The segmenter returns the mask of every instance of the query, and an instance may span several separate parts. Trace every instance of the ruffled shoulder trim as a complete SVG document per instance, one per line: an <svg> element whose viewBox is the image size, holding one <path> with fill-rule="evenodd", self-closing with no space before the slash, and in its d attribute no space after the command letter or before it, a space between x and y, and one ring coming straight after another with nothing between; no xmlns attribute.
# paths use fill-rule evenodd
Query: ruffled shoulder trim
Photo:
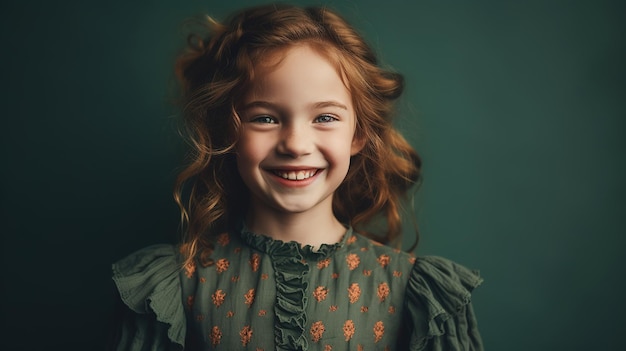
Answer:
<svg viewBox="0 0 626 351"><path fill-rule="evenodd" d="M177 258L177 253L172 245L155 245L140 250L113 264L113 279L117 287L122 301L133 311L138 314L154 314L157 321L168 325L167 334L169 340L184 347L186 324L185 314L182 303L182 296L179 278L180 268Z"/></svg>
<svg viewBox="0 0 626 351"><path fill-rule="evenodd" d="M453 337L461 340L447 340L457 344L473 343L477 344L481 343L471 305L471 293L473 289L480 285L483 281L478 272L441 257L421 257L416 259L413 269L408 280L406 305L412 325L411 345L413 350L420 350L427 344L430 339L449 333L448 338ZM471 329L450 331L457 326L463 326Z"/></svg>

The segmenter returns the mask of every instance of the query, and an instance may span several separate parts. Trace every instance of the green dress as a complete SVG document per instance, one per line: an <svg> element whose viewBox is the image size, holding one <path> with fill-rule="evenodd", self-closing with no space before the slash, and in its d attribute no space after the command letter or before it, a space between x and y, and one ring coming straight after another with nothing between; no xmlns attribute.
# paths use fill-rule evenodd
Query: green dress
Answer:
<svg viewBox="0 0 626 351"><path fill-rule="evenodd" d="M443 258L435 257L414 257L410 254L381 245L348 229L341 242L333 245L324 245L317 251L294 242L281 242L243 229L238 233L225 233L216 238L212 265L204 267L199 264L181 267L181 254L171 245L151 246L135 253L113 265L113 277L122 300L129 312L121 324L117 342L117 350L333 350L482 350L482 344L470 300L470 292L483 281L477 273Z"/></svg>

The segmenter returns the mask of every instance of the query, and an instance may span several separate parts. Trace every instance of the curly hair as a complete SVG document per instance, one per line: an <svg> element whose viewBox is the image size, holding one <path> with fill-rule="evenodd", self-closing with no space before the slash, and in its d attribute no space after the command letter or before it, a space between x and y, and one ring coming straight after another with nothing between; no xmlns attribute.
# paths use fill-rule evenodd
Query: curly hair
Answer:
<svg viewBox="0 0 626 351"><path fill-rule="evenodd" d="M225 24L221 24L208 17L202 25L209 30L207 36L189 35L187 48L179 57L174 68L181 87L185 130L190 144L189 164L178 174L174 191L175 199L181 210L181 221L184 226L181 250L188 263L198 254L203 264L210 264L210 253L215 235L229 229L245 214L249 193L237 171L235 150L241 124L235 108L254 77L255 63L261 62L271 51L282 50L298 44L308 44L326 56L339 70L352 97L356 118L355 137L367 141L362 150L352 158L348 174L333 196L333 212L339 220L358 228L380 215L386 226L386 232L373 238L384 243L391 243L401 234L400 206L404 196L411 187L419 181L421 161L417 153L392 125L393 102L401 95L404 87L402 75L381 68L373 51L350 25L337 14L326 8L302 8L285 5L268 5L244 10L236 14Z"/></svg>

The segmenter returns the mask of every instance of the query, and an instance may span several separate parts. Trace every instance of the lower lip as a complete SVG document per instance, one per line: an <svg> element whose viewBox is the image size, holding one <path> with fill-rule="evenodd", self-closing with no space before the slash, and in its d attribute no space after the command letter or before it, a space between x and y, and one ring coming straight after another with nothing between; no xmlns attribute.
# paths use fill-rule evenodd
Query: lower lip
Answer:
<svg viewBox="0 0 626 351"><path fill-rule="evenodd" d="M305 187L309 185L314 182L317 177L325 170L319 168L316 173L312 176L308 178L300 180L294 180L286 179L277 175L271 171L268 172L274 181L286 187L297 188L301 187Z"/></svg>

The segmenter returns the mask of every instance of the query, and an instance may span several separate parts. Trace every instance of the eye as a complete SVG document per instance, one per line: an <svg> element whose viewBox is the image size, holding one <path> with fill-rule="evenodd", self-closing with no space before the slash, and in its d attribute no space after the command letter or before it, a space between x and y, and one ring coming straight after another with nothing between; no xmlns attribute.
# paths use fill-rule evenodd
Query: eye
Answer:
<svg viewBox="0 0 626 351"><path fill-rule="evenodd" d="M332 115L324 114L325 115L321 115L315 118L314 122L317 123L327 123L337 121L338 119Z"/></svg>
<svg viewBox="0 0 626 351"><path fill-rule="evenodd" d="M263 124L275 124L279 122L273 117L268 115L260 115L262 116L257 116L252 119L251 122Z"/></svg>

